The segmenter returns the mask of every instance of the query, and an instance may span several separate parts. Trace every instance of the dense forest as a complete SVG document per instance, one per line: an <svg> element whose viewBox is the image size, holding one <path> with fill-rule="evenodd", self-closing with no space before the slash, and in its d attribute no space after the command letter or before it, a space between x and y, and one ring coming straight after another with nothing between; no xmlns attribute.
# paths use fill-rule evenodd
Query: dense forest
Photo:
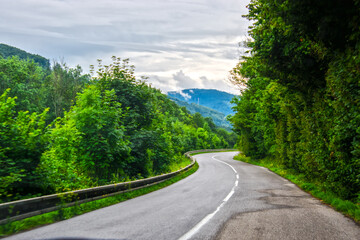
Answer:
<svg viewBox="0 0 360 240"><path fill-rule="evenodd" d="M95 186L132 179L137 179L171 171L177 169L186 163L182 153L190 150L212 148L225 148L234 146L234 134L216 127L211 118L204 118L199 114L191 115L186 108L177 105L158 90L150 87L141 79L134 77L134 67L130 65L128 60L123 60L114 57L112 63L106 66L99 61L97 67L92 69L92 75L82 73L81 67L69 68L65 64L55 63L49 68L39 66L34 60L0 56L0 202L4 202L29 197Z"/></svg>
<svg viewBox="0 0 360 240"><path fill-rule="evenodd" d="M7 58L13 56L17 56L21 59L26 60L32 60L43 68L48 69L50 68L50 61L47 59L37 54L32 54L18 48L4 44L0 43L0 56L4 58Z"/></svg>
<svg viewBox="0 0 360 240"><path fill-rule="evenodd" d="M239 147L243 153L255 159L265 158L278 163L324 185L339 196L357 203L360 202L360 43L360 0L333 1L323 0L316 1L266 0L252 0L248 7L250 12L246 17L254 23L249 32L252 40L248 42L249 55L243 58L232 71L231 80L243 88L241 100L234 100L236 113L232 119L235 129L241 136Z"/></svg>

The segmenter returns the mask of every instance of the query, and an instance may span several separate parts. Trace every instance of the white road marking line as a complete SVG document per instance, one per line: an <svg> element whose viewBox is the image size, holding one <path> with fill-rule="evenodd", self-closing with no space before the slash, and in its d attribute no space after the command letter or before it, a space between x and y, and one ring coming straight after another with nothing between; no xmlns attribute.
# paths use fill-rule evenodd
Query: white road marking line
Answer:
<svg viewBox="0 0 360 240"><path fill-rule="evenodd" d="M223 202L227 202L231 197L234 193L234 190L232 190L223 201Z"/></svg>
<svg viewBox="0 0 360 240"><path fill-rule="evenodd" d="M234 167L227 163L222 161L215 158L217 156L212 156L212 159L216 161L220 162L227 165L232 168L232 169L237 175L237 172L234 168Z"/></svg>
<svg viewBox="0 0 360 240"><path fill-rule="evenodd" d="M204 218L193 228L188 232L180 238L178 239L181 240L185 240L189 239L203 226L216 214L225 203L224 201L213 213L209 214Z"/></svg>
<svg viewBox="0 0 360 240"><path fill-rule="evenodd" d="M202 228L205 224L211 220L215 215L224 205L227 201L231 198L235 191L235 189L238 185L238 180L236 180L234 185L232 189L222 202L213 213L209 214L204 218L189 231L177 240L187 240L189 239ZM213 156L212 158L217 161L227 165L232 168L232 169L236 174L236 179L240 179L239 178L237 171L229 164L217 159L214 158L217 156Z"/></svg>

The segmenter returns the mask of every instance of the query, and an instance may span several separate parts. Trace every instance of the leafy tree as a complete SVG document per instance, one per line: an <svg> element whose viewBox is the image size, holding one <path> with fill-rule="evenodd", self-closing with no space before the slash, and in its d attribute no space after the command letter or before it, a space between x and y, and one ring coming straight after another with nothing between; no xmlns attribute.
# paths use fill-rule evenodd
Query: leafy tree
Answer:
<svg viewBox="0 0 360 240"><path fill-rule="evenodd" d="M228 147L231 134L217 128L210 118L203 118L200 114L192 115L185 108L181 108L158 90L150 87L142 80L135 79L133 66L129 66L129 61L113 57L113 63L107 66L99 65L96 76L91 79L86 75L82 75L80 67L72 69L63 64L56 63L49 71L45 71L32 62L20 60L16 58L0 59L0 66L4 66L0 75L5 80L2 85L15 87L19 96L20 108L15 103L16 97L6 97L15 93L6 90L1 98L0 127L0 160L3 167L0 171L0 200L5 201L19 199L36 194L46 194L84 188L121 181L146 177L171 171L182 164L184 152L195 149ZM41 115L38 112L49 106ZM22 109L31 110L31 114L27 111L18 111ZM19 91L25 88L32 91ZM51 123L46 128L46 122Z"/></svg>
<svg viewBox="0 0 360 240"><path fill-rule="evenodd" d="M24 111L16 112L16 98L8 97L10 90L9 88L0 96L0 166L0 200L15 199L21 195L39 193L40 191L38 184L38 177L35 173L35 169L40 160L41 155L45 147L45 142L43 136L45 129L45 119L47 110L40 114L34 113L30 114Z"/></svg>
<svg viewBox="0 0 360 240"><path fill-rule="evenodd" d="M68 111L75 101L78 93L88 84L90 79L88 75L82 75L82 70L80 66L78 66L75 68L71 68L67 67L65 63L54 62L52 67L51 72L46 79L43 87L43 91L46 96L47 101L46 104L50 109L51 119L55 119L57 117L63 117L64 111Z"/></svg>
<svg viewBox="0 0 360 240"><path fill-rule="evenodd" d="M195 113L193 116L193 120L195 124L196 127L200 128L204 127L205 121L205 120L200 113Z"/></svg>
<svg viewBox="0 0 360 240"><path fill-rule="evenodd" d="M56 191L70 189L92 186L90 179L94 182L99 181L108 181L112 175L118 172L123 172L127 165L126 159L128 158L130 150L128 143L124 135L124 128L122 125L123 116L120 104L115 101L115 94L114 90L101 92L95 86L91 86L78 95L76 104L65 115L63 119L58 119L55 123L55 128L51 130L49 137L50 143L50 149L44 153L40 169L46 181L43 181L50 185L45 188L51 187L56 189Z"/></svg>
<svg viewBox="0 0 360 240"><path fill-rule="evenodd" d="M44 70L32 61L25 60L21 60L17 57L12 57L7 59L0 59L0 93L4 93L6 89L11 88L10 96L18 98L18 102L15 107L16 111L22 111L39 112L45 110L45 105L43 101L44 97L42 93L41 88L45 75Z"/></svg>
<svg viewBox="0 0 360 240"><path fill-rule="evenodd" d="M255 0L250 2L248 18L254 22L249 32L254 42L248 43L251 48L251 55L244 58L231 72L231 79L239 84L243 89L241 99L234 99L236 113L231 119L236 131L240 136L238 147L246 154L255 158L262 158L266 156L317 181L322 182L340 196L358 202L360 191L360 165L357 153L359 133L356 129L358 125L359 67L358 69L359 43L359 23L360 1L319 1L315 3L307 1L275 0Z"/></svg>

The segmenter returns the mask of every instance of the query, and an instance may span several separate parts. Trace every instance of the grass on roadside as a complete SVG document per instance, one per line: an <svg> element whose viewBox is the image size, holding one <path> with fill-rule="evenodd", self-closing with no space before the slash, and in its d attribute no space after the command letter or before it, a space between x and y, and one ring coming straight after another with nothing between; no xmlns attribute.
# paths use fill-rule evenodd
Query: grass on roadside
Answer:
<svg viewBox="0 0 360 240"><path fill-rule="evenodd" d="M170 164L169 168L169 172L174 172L179 170L183 168L184 168L192 163L192 160L184 156L182 156L181 161L172 163L173 164Z"/></svg>
<svg viewBox="0 0 360 240"><path fill-rule="evenodd" d="M309 193L313 196L321 200L322 202L331 206L338 211L353 219L358 223L360 223L360 205L347 200L343 200L327 189L325 185L318 182L312 182L308 180L310 179L305 179L304 175L297 173L291 169L287 169L268 158L257 160L252 159L241 154L238 155L233 158L237 160L267 168L273 172L289 180L298 186L305 191Z"/></svg>
<svg viewBox="0 0 360 240"><path fill-rule="evenodd" d="M0 237L3 237L12 234L27 230L44 225L50 224L59 221L71 218L75 216L79 215L98 209L122 202L163 188L183 179L197 171L199 166L196 162L195 165L190 169L170 179L155 185L125 193L122 193L118 195L106 198L65 208L55 211L32 217L21 220L8 223L0 226Z"/></svg>

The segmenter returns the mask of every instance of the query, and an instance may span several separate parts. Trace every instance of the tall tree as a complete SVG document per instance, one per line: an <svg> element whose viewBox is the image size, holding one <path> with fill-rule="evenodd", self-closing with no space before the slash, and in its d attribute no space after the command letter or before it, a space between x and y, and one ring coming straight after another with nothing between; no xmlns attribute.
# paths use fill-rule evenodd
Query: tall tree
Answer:
<svg viewBox="0 0 360 240"><path fill-rule="evenodd" d="M53 116L52 115L52 119L58 117L62 117L65 111L69 110L75 101L77 95L90 81L90 75L83 75L81 67L71 68L67 67L65 63L54 62L53 67L52 65L51 73L46 79L44 87L44 91L46 92L48 103L47 101L47 106L50 107L50 112Z"/></svg>
<svg viewBox="0 0 360 240"><path fill-rule="evenodd" d="M243 59L232 72L232 79L244 88L240 100L235 100L237 112L232 119L235 129L240 135L239 147L247 154L255 158L270 156L280 163L320 182L324 182L335 192L342 197L356 201L360 192L360 164L358 151L360 144L357 130L359 122L359 84L359 44L360 4L359 0L331 1L322 0L317 2L289 0L253 0L249 5L249 13L246 17L254 22L249 32L253 40L249 45L251 49L251 55Z"/></svg>

